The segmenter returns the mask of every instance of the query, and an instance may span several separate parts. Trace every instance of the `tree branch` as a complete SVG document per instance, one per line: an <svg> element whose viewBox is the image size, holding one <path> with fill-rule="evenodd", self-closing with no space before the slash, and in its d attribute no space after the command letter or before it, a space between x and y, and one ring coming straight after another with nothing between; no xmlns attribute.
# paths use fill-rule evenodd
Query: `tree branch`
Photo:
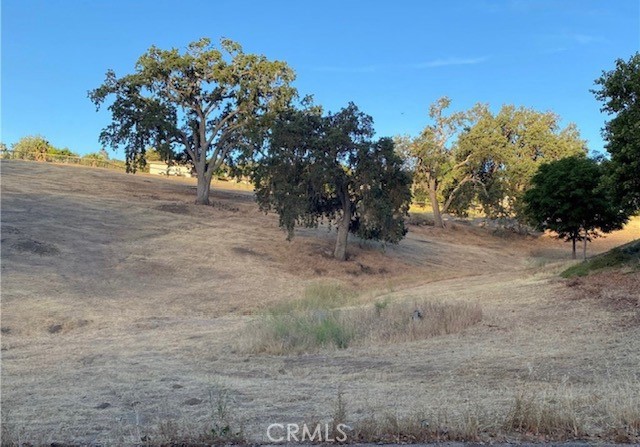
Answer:
<svg viewBox="0 0 640 447"><path fill-rule="evenodd" d="M215 146L215 148L211 156L207 161L207 172L212 171L219 168L221 164L224 159L228 154L232 148L227 142L234 130L241 128L241 124L236 124L229 127L218 141Z"/></svg>
<svg viewBox="0 0 640 447"><path fill-rule="evenodd" d="M212 145L211 144L215 138L215 137L225 124L232 118L239 113L240 109L237 109L231 112L219 122L213 130L212 133L208 139L207 142L208 145Z"/></svg>
<svg viewBox="0 0 640 447"><path fill-rule="evenodd" d="M472 153L470 153L466 158L466 159L459 163L453 166L451 170L453 171L454 170L463 166L468 163L472 155Z"/></svg>
<svg viewBox="0 0 640 447"><path fill-rule="evenodd" d="M471 176L468 176L463 179L451 192L441 211L443 214L446 213L449 207L453 201L457 193L465 183L471 182L479 184L484 187L484 184L479 180ZM486 188L485 191L486 194Z"/></svg>
<svg viewBox="0 0 640 447"><path fill-rule="evenodd" d="M181 130L178 129L178 130L182 144L184 144L187 154L191 157L192 161L196 162L197 161L195 155L195 154L189 143L187 134Z"/></svg>

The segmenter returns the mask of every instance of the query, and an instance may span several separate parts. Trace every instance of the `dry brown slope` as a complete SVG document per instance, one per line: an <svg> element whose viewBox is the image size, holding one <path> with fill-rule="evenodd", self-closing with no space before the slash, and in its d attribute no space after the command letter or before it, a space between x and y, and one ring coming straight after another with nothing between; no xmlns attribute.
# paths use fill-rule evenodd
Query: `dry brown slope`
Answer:
<svg viewBox="0 0 640 447"><path fill-rule="evenodd" d="M619 326L621 316L583 301L579 307L566 300L568 290L543 271L534 277L528 259L531 241L505 240L463 226L449 233L425 228L411 232L406 240L383 255L375 245L352 243L352 259L344 265L322 256L332 245L327 231L301 231L294 243L286 243L273 217L260 214L246 193L214 191L215 207L192 206L191 183L107 171L12 161L2 163L2 406L11 416L11 422L34 436L66 441L79 435L83 441L129 439L137 420L145 426L160 418L206 421L208 388L222 382L231 390L235 407L258 435L264 424L276 419L287 422L303 416L326 416L339 387L346 392L354 417L374 407L406 412L419 407L463 408L470 399L499 410L511 398L516 385L527 377L544 384L561 383L564 377L583 385L579 392L590 393L607 373L621 384L637 362L637 328ZM277 301L299 297L307 283L320 278L340 281L383 294L393 289L392 300L429 296L444 300L479 300L485 312L484 324L461 334L415 343L290 357L245 356L234 345L247 317L238 316ZM190 398L203 401L187 406Z"/></svg>

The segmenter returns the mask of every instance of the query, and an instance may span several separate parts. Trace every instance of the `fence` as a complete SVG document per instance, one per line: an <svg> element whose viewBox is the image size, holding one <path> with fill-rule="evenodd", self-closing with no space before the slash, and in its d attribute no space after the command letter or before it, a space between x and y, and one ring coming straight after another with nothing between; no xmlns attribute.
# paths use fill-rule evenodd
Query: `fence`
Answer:
<svg viewBox="0 0 640 447"><path fill-rule="evenodd" d="M67 164L73 164L92 167L106 168L124 171L126 170L126 166L124 162L93 158L87 158L57 154L37 152L16 152L11 150L8 150L0 152L0 159L4 159L6 160L13 159L33 161Z"/></svg>

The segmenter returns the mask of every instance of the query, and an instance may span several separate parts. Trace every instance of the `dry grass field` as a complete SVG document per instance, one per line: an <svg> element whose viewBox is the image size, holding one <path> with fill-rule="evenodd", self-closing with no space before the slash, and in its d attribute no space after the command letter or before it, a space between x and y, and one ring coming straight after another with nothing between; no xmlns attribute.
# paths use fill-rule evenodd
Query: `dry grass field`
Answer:
<svg viewBox="0 0 640 447"><path fill-rule="evenodd" d="M7 160L2 163L2 301L1 305L2 443L123 445L167 442L184 432L195 433L227 418L252 441L264 442L268 424L335 419L336 407L359 440L384 439L394 430L408 435L428 426L432 436L453 440L462 433L472 440L579 438L639 443L640 425L640 275L637 271L577 280L561 280L557 274L571 264L569 245L549 238L502 235L461 222L450 223L448 230L413 225L406 239L394 247L350 239L350 258L344 264L331 259L332 235L327 229L299 230L293 242L286 242L274 216L259 212L249 191L221 182L213 185L213 207L193 206L195 184L190 180L127 175L107 170ZM306 349L257 349L254 341L268 336L255 328L272 309L292 307L311 290L339 290L346 296L328 311L371 320L387 311L411 319L413 307L435 303L433 309L477 308L468 324L403 336L404 327L390 321L397 331L384 338L369 323L358 341L343 347L304 345ZM640 220L633 220L626 229L591 243L590 255L640 237Z"/></svg>

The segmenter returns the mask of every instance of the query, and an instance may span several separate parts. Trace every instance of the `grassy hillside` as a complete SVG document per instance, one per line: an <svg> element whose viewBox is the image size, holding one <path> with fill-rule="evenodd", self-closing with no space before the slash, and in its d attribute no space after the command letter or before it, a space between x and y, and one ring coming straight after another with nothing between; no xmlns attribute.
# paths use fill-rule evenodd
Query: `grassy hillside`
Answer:
<svg viewBox="0 0 640 447"><path fill-rule="evenodd" d="M604 253L598 255L589 260L572 266L561 273L562 277L567 278L579 276L585 276L592 272L610 268L620 268L627 267L635 271L640 270L640 240L636 240L619 247L616 247Z"/></svg>
<svg viewBox="0 0 640 447"><path fill-rule="evenodd" d="M353 430L348 441L399 443L456 440L499 442L516 439L542 441L582 438L596 441L640 442L640 305L640 269L559 282L557 269L571 257L569 245L551 237L504 236L470 222L452 221L446 231L427 225L411 225L406 239L391 247L350 238L348 262L338 262L331 257L335 234L326 227L297 230L295 240L287 242L276 217L259 211L250 192L220 181L213 186L213 206L194 206L194 180L4 159L2 169L2 296L0 330L2 396L2 445L208 445L234 442L238 426L250 444L264 443L269 424L311 421L345 421ZM640 219L634 219L625 229L594 241L588 248L594 255L640 239Z"/></svg>

